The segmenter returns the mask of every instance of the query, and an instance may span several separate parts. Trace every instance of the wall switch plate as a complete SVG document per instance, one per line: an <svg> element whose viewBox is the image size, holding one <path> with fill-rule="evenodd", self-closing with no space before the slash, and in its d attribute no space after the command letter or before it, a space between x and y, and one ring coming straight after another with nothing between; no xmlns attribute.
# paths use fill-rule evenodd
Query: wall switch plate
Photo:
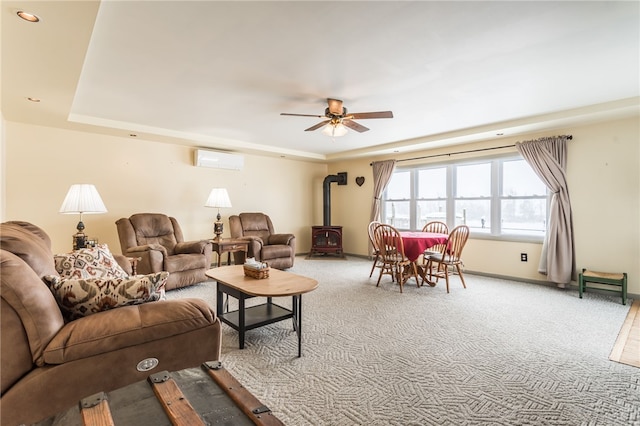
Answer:
<svg viewBox="0 0 640 426"><path fill-rule="evenodd" d="M521 261L523 262L527 262L528 258L528 257L527 253L521 253Z"/></svg>

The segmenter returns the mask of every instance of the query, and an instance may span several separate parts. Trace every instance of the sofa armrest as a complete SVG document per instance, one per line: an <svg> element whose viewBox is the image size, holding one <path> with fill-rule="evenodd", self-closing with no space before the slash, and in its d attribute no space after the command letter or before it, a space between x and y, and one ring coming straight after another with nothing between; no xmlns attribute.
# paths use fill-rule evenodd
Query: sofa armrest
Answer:
<svg viewBox="0 0 640 426"><path fill-rule="evenodd" d="M206 253L207 246L211 246L211 242L204 240L199 241L180 242L175 245L174 250L175 254L188 254L197 253L202 254Z"/></svg>
<svg viewBox="0 0 640 426"><path fill-rule="evenodd" d="M182 299L151 302L139 305L122 307L91 315L68 323L63 327L46 347L44 353L45 364L61 364L120 350L149 342L160 340L209 326L218 320L213 310L202 299Z"/></svg>
<svg viewBox="0 0 640 426"><path fill-rule="evenodd" d="M291 240L295 238L296 237L292 234L271 234L269 237L268 244L271 245L290 245Z"/></svg>

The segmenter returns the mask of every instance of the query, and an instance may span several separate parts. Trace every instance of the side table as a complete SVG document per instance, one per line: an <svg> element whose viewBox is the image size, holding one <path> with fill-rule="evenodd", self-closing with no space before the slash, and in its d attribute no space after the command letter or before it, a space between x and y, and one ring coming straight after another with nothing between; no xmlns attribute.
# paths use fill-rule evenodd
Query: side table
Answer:
<svg viewBox="0 0 640 426"><path fill-rule="evenodd" d="M218 259L217 266L220 267L222 262L222 255L228 252L227 265L231 265L231 253L241 252L245 253L244 254L245 259L248 251L248 241L244 240L235 239L229 238L223 239L215 239L211 240L213 248L213 251L217 253Z"/></svg>

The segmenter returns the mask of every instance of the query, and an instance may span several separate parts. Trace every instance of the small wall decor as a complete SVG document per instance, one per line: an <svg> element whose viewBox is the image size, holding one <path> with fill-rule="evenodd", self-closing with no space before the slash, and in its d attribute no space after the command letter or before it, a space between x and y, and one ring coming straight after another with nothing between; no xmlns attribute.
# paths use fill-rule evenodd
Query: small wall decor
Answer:
<svg viewBox="0 0 640 426"><path fill-rule="evenodd" d="M362 176L359 176L358 178L357 176L355 180L358 186L362 186L365 180L366 179Z"/></svg>

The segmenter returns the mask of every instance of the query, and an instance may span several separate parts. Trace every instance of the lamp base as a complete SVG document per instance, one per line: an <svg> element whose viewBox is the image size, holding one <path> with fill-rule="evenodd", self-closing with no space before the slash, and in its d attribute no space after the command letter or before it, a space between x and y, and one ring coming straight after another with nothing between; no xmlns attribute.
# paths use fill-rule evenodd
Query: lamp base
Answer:
<svg viewBox="0 0 640 426"><path fill-rule="evenodd" d="M86 248L87 237L84 233L78 232L72 236L73 246L73 250L77 250L82 248Z"/></svg>
<svg viewBox="0 0 640 426"><path fill-rule="evenodd" d="M223 221L222 223L219 219L218 221L214 222L214 234L216 235L215 239L219 240L221 237L222 232L223 234Z"/></svg>

